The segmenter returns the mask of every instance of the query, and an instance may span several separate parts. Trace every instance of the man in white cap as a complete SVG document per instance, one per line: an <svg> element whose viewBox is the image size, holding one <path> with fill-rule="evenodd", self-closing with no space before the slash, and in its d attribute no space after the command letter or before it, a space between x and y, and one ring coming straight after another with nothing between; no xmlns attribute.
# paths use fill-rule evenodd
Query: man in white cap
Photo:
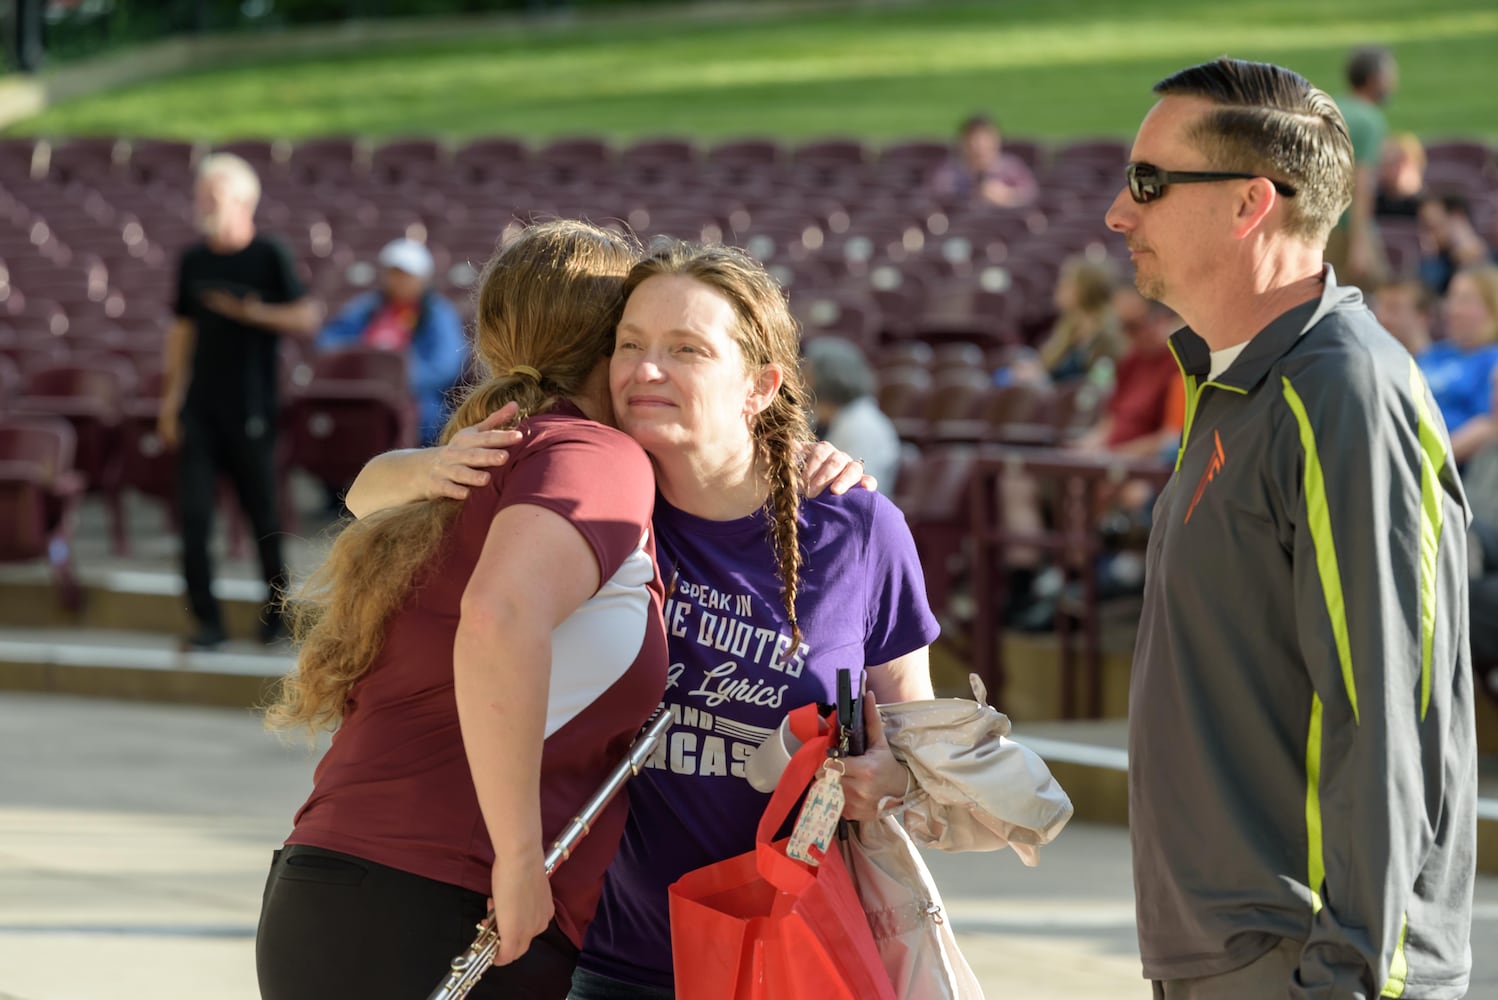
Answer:
<svg viewBox="0 0 1498 1000"><path fill-rule="evenodd" d="M328 351L356 343L407 354L412 389L419 407L422 444L433 444L447 417L445 393L462 372L468 350L460 317L455 307L430 287L435 265L430 251L417 241L401 237L387 244L378 255L379 287L352 300L323 329L317 338L319 347Z"/></svg>

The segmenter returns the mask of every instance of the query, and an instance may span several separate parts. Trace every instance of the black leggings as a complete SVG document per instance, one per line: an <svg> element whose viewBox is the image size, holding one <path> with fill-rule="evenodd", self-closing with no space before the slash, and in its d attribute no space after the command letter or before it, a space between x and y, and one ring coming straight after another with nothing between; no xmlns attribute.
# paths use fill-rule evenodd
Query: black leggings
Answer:
<svg viewBox="0 0 1498 1000"><path fill-rule="evenodd" d="M294 844L275 853L266 886L256 945L258 981L263 1000L327 1000L344 997L366 1000L419 1000L429 995L447 975L452 959L467 948L488 908L484 895L344 854ZM578 951L553 922L516 962L489 970L468 996L476 1000L565 1000Z"/></svg>

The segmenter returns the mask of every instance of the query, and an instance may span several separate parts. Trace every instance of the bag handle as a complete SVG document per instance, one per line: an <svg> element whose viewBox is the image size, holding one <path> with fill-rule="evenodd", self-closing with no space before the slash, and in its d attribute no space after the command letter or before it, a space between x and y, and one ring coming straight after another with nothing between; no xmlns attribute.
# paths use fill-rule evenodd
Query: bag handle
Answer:
<svg viewBox="0 0 1498 1000"><path fill-rule="evenodd" d="M789 815L796 802L808 787L827 755L831 741L830 727L825 726L814 703L792 710L789 716L790 730L802 743L777 782L776 788L759 822L756 839L758 844L769 844Z"/></svg>
<svg viewBox="0 0 1498 1000"><path fill-rule="evenodd" d="M823 722L814 703L793 710L788 717L790 731L802 744L782 774L758 825L756 837L757 868L762 877L783 892L800 893L815 879L814 871L804 863L788 857L772 846L772 840L824 762L831 746L831 727Z"/></svg>

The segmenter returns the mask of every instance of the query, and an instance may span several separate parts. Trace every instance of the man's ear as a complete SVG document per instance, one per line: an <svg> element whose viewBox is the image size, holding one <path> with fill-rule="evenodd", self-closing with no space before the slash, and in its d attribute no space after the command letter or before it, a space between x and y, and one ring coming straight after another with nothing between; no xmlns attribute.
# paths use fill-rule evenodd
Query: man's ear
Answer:
<svg viewBox="0 0 1498 1000"><path fill-rule="evenodd" d="M1237 203L1232 234L1234 239L1242 239L1257 230L1278 202L1280 196L1268 178L1259 177L1250 180L1244 190L1244 195Z"/></svg>
<svg viewBox="0 0 1498 1000"><path fill-rule="evenodd" d="M753 386L745 404L745 415L751 417L756 416L770 405L784 381L784 373L779 365L767 364L761 368L755 377Z"/></svg>

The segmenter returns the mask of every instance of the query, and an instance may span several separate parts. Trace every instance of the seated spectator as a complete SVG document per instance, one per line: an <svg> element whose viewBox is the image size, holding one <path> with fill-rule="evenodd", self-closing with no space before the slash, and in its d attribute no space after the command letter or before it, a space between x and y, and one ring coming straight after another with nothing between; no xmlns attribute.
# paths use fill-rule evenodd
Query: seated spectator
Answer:
<svg viewBox="0 0 1498 1000"><path fill-rule="evenodd" d="M818 436L863 462L865 472L878 480L879 490L887 495L893 494L900 462L900 440L892 422L879 408L875 395L877 386L874 373L860 348L852 342L841 337L825 336L806 341L803 348L805 368L814 402L814 411Z"/></svg>
<svg viewBox="0 0 1498 1000"><path fill-rule="evenodd" d="M1436 197L1427 197L1421 200L1417 216L1421 258L1419 266L1421 279L1437 295L1445 295L1453 275L1463 267L1486 262L1498 262L1498 257L1477 232L1468 200L1461 194L1449 193Z"/></svg>
<svg viewBox="0 0 1498 1000"><path fill-rule="evenodd" d="M957 148L949 159L936 170L929 183L930 191L942 197L1007 208L1027 206L1035 201L1039 190L1036 180L1027 164L1019 158L1003 153L1000 131L991 118L983 114L975 114L966 119L960 127Z"/></svg>
<svg viewBox="0 0 1498 1000"><path fill-rule="evenodd" d="M422 243L402 238L388 243L379 254L380 277L378 287L350 301L321 331L316 342L323 351L358 343L383 349L404 352L408 358L412 390L418 403L422 445L434 443L448 416L447 391L462 373L468 350L458 309L430 287L434 266L432 255Z"/></svg>
<svg viewBox="0 0 1498 1000"><path fill-rule="evenodd" d="M1402 132L1390 135L1384 142L1381 153L1375 199L1375 215L1383 217L1415 217L1418 213L1420 197L1424 190L1424 175L1426 164L1426 155L1422 143L1413 133Z"/></svg>
<svg viewBox="0 0 1498 1000"><path fill-rule="evenodd" d="M1115 385L1099 423L1069 445L1072 450L1172 462L1180 442L1185 413L1185 389L1180 370L1169 348L1169 337L1181 324L1179 318L1162 304L1146 299L1132 286L1121 286L1114 294L1114 308L1129 346L1117 362ZM1155 490L1146 480L1130 480L1102 492L1098 514L1101 531L1116 545L1140 544L1147 537ZM1136 551L1110 552L1099 568L1099 594L1105 598L1141 590L1144 562Z"/></svg>
<svg viewBox="0 0 1498 1000"><path fill-rule="evenodd" d="M1112 366L1122 351L1123 344L1113 306L1113 293L1117 283L1114 268L1106 262L1096 262L1082 256L1073 256L1062 263L1054 293L1054 302L1058 316L1051 333L1039 346L1037 360L1050 382L1059 384L1089 375L1105 387L1112 384Z"/></svg>
<svg viewBox="0 0 1498 1000"><path fill-rule="evenodd" d="M1111 298L1127 346L1116 363L1114 388L1099 422L1068 445L1074 450L1140 457L1160 456L1177 445L1184 419L1184 388L1179 368L1169 348L1169 337L1181 322L1167 307L1144 298L1134 287L1120 286Z"/></svg>
<svg viewBox="0 0 1498 1000"><path fill-rule="evenodd" d="M1092 454L1172 460L1184 424L1185 394L1179 367L1169 347L1169 336L1181 323L1169 309L1146 299L1130 286L1120 286L1109 295L1109 308L1127 343L1113 371L1113 390L1097 423L1063 447ZM1006 612L1010 623L1023 630L1044 631L1053 625L1062 575L1057 568L1041 569L1041 551L1017 545L1011 549L1008 571L1011 602ZM1100 495L1099 521L1111 535L1128 540L1146 531L1154 492L1145 481L1126 481ZM1015 533L1034 534L1046 525L1047 493L1029 475L1009 474L1000 481L1004 527ZM1142 562L1129 553L1106 558L1100 568L1099 592L1104 598L1137 591L1142 581Z"/></svg>
<svg viewBox="0 0 1498 1000"><path fill-rule="evenodd" d="M1381 325L1393 335L1414 358L1420 360L1431 345L1431 293L1418 278L1405 275L1377 289L1371 296L1370 306Z"/></svg>
<svg viewBox="0 0 1498 1000"><path fill-rule="evenodd" d="M1432 395L1442 413L1451 438L1453 453L1458 462L1466 462L1484 443L1493 421L1490 380L1498 361L1498 266L1484 265L1459 270L1452 279L1442 306L1446 338L1433 344L1419 359Z"/></svg>

